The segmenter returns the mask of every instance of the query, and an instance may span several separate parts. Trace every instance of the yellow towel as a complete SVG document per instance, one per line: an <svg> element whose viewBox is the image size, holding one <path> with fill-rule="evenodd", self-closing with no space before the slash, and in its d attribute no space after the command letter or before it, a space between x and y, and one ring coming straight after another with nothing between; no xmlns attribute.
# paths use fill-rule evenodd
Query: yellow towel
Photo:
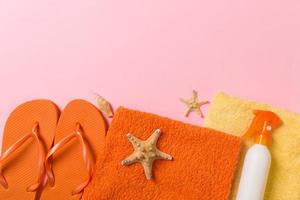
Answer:
<svg viewBox="0 0 300 200"><path fill-rule="evenodd" d="M278 114L283 121L283 125L273 132L273 139L271 147L272 162L267 186L264 200L300 200L300 115L276 108L266 104L262 104L251 101L243 100L220 93L215 97L203 126L229 133L233 133L236 135L242 135L248 128L253 118L252 109L269 110ZM236 200L236 194L240 178L241 169L243 164L244 154L251 144L246 143L240 160L238 170L236 175L231 199Z"/></svg>

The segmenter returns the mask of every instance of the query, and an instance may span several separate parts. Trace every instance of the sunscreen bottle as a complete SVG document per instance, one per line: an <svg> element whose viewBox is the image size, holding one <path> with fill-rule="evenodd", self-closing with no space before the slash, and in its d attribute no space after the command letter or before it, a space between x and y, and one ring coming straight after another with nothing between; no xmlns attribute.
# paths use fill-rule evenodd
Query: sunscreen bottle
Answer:
<svg viewBox="0 0 300 200"><path fill-rule="evenodd" d="M255 144L248 150L245 157L239 186L236 200L263 200L270 167L271 163L271 155L269 150L269 146L271 142L271 133L274 129L279 127L282 123L281 119L273 112L260 110L255 110L254 112L255 116L250 127L243 137L244 138L252 138Z"/></svg>

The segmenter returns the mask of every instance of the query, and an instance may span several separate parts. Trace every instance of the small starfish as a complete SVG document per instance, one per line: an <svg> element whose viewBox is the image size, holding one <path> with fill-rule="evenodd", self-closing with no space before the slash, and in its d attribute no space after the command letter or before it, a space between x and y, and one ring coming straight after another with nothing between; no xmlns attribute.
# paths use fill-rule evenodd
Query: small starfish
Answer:
<svg viewBox="0 0 300 200"><path fill-rule="evenodd" d="M187 116L193 111L194 111L202 117L200 118L204 118L204 115L202 111L201 110L201 106L207 104L211 103L208 101L199 101L198 98L197 91L193 90L193 94L191 98L187 99L184 99L180 98L181 101L186 104L187 108L185 114L185 116Z"/></svg>
<svg viewBox="0 0 300 200"><path fill-rule="evenodd" d="M137 162L141 163L144 169L145 175L149 181L152 177L152 169L153 163L154 161L159 159L168 160L172 160L172 156L161 151L156 147L157 141L159 137L161 132L160 129L156 129L153 133L147 140L143 141L137 138L131 134L129 133L127 134L128 140L132 143L134 150L134 152L124 160L120 163L123 165L130 165Z"/></svg>

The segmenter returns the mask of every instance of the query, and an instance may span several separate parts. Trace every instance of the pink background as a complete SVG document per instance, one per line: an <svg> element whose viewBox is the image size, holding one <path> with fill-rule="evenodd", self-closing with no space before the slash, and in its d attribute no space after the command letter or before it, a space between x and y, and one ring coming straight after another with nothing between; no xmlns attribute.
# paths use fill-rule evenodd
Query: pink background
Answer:
<svg viewBox="0 0 300 200"><path fill-rule="evenodd" d="M202 120L193 114L188 119L183 116L184 106L177 98L190 96L192 88L198 90L200 98L211 99L219 90L233 95L265 102L300 113L300 0L211 0L207 1L201 0L106 0L0 0L0 125L1 131L9 113L19 104L30 99L48 98L54 101L62 108L73 98L82 98L95 102L92 90L108 98L115 107L121 105L162 115L200 125Z"/></svg>

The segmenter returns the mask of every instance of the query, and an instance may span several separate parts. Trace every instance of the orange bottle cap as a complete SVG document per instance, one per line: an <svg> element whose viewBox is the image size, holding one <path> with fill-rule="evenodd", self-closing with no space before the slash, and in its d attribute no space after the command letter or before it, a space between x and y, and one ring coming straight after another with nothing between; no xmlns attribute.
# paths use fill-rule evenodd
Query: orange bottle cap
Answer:
<svg viewBox="0 0 300 200"><path fill-rule="evenodd" d="M254 143L268 146L271 142L271 132L277 128L282 124L282 120L274 112L261 110L254 110L254 118L248 130L243 136L243 138L252 138L254 142Z"/></svg>

